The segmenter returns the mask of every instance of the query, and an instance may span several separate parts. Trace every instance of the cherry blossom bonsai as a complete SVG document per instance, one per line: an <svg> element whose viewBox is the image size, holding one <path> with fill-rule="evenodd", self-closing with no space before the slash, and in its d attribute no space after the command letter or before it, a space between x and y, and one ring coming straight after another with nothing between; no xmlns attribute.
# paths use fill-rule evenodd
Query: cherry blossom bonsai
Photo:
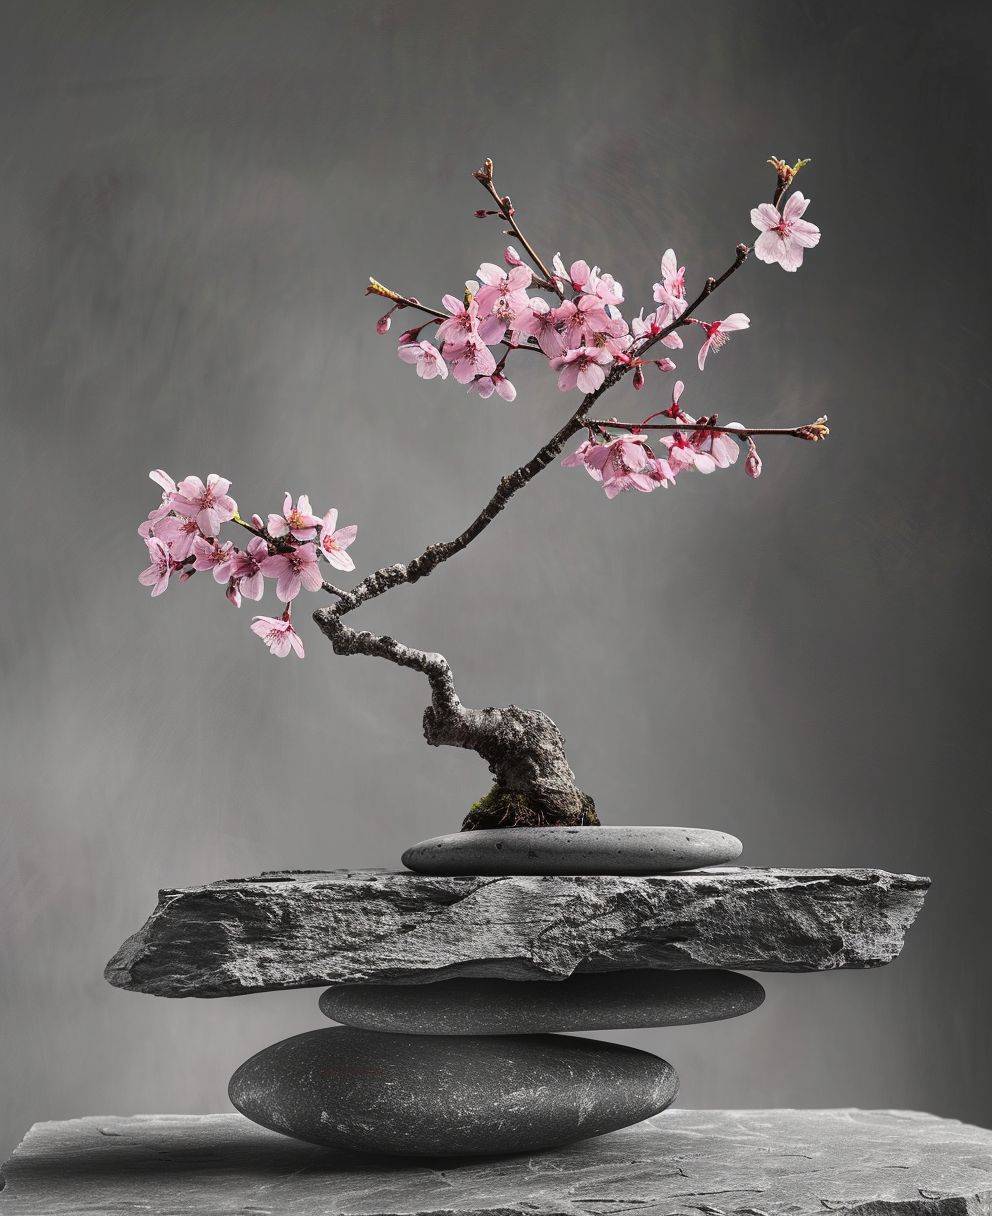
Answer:
<svg viewBox="0 0 992 1216"><path fill-rule="evenodd" d="M376 322L379 334L388 333L394 313L416 313L417 323L400 334L397 355L424 379L453 379L481 398L517 398L507 367L532 362L555 373L559 390L582 395L566 421L527 462L502 477L488 501L458 536L430 544L413 559L376 569L348 590L324 578L324 566L347 573L356 569L349 551L358 531L354 523L339 528L336 509L315 515L308 495L285 495L281 512L243 517L229 491L231 482L216 474L175 481L161 469L149 475L163 490L162 501L139 527L150 561L138 579L159 597L175 576L182 583L209 571L234 606L261 599L269 579L283 612L253 617L251 628L275 656L304 655L304 644L294 625L293 608L302 592L323 593L333 601L312 614L336 654L377 657L424 674L432 696L422 720L427 743L473 749L490 765L493 787L467 814L462 828L598 825L593 799L577 787L559 728L545 713L517 707L474 709L462 704L446 657L350 626L346 619L365 603L402 584L415 583L470 545L530 481L560 456L570 439L585 434L578 448L560 460L564 467L582 468L610 499L630 490L646 494L674 486L682 476L730 468L743 450L745 474L756 479L763 468L755 438L785 435L816 443L829 434L825 417L787 429L720 423L716 414L693 417L682 408L683 382L677 379L665 398L668 404L638 422L592 416L599 400L629 374L634 390L644 389L647 375L672 374L677 364L655 348L683 351L683 334L698 337L697 369L750 324L743 312L708 321L696 313L749 256L749 246L738 243L731 265L688 298L685 271L671 248L663 255L651 311L624 318L624 289L611 275L578 259L567 268L557 253L548 266L521 231L514 204L496 188L490 159L473 174L491 201L474 215L498 220L520 247L506 246L503 267L485 261L461 296L445 295L438 310L371 279L365 292L388 299L392 307ZM809 203L793 184L805 161L770 160L777 178L772 199L752 209L756 259L795 272L821 235L803 216ZM231 523L251 535L242 549L220 532Z"/></svg>

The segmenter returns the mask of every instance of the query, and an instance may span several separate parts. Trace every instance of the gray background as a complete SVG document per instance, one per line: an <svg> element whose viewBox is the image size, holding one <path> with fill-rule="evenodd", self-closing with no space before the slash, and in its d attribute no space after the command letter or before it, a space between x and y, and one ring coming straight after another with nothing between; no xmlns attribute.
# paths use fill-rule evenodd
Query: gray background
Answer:
<svg viewBox="0 0 992 1216"><path fill-rule="evenodd" d="M10 1148L31 1121L92 1113L226 1110L226 1078L254 1050L320 1022L313 990L220 1001L163 1001L110 989L102 964L154 906L156 889L283 867L395 866L406 844L455 827L488 778L473 754L425 748L419 733L424 681L376 661L335 659L304 615L308 660L274 661L205 578L151 603L135 579L145 554L134 528L158 496L145 470L225 472L244 511L276 509L288 487L359 522L359 572L405 557L465 524L501 473L531 454L574 404L524 367L515 406L421 383L372 328L379 309L361 296L368 273L433 300L503 248L469 173L488 153L540 249L596 260L647 301L661 251L672 242L696 285L752 237L747 211L770 190L769 153L816 158L801 182L825 238L798 275L751 263L714 300L713 315L744 309L753 325L698 376L686 357L689 408L775 424L832 415L830 444L766 443L761 481L733 472L608 504L582 473L549 469L457 563L361 612L362 622L448 654L468 703L543 706L564 728L576 771L608 822L709 824L741 835L747 864L872 866L933 875L936 884L901 960L881 972L769 977L764 1009L734 1024L618 1035L674 1060L685 1106L900 1106L992 1123L985 856L988 850L988 369L985 23L976 6L812 4L119 4L4 4L0 50L3 455L3 766L1 1146ZM611 408L630 412L662 397L657 381L637 400L625 386Z"/></svg>

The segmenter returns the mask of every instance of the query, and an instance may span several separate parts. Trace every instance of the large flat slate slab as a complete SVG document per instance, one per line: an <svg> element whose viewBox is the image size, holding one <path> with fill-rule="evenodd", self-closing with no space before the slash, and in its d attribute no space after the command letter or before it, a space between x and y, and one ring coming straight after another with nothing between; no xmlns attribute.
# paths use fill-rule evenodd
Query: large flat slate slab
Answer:
<svg viewBox="0 0 992 1216"><path fill-rule="evenodd" d="M6 1186L0 1193L0 1216L122 1216L126 1213L226 1216L615 1216L629 1211L645 1216L815 1216L837 1211L851 1216L987 1216L992 1204L992 1132L927 1114L895 1111L817 1110L715 1111L671 1110L633 1127L573 1146L538 1154L455 1162L358 1157L293 1141L258 1127L237 1115L101 1117L35 1124L4 1169Z"/></svg>
<svg viewBox="0 0 992 1216"><path fill-rule="evenodd" d="M534 980L559 980L577 971L714 968L767 971L808 971L884 965L900 953L905 932L921 908L930 879L871 870L715 868L665 876L510 876L495 878L438 876L380 871L283 872L160 893L158 908L107 964L106 979L119 987L157 995L210 997L334 983L423 982L462 976Z"/></svg>

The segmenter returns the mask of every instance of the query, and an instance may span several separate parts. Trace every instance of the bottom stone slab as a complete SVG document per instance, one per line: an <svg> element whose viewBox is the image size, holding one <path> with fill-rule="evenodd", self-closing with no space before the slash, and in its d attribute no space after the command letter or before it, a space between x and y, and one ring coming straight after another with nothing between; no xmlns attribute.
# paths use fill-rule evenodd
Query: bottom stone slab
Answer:
<svg viewBox="0 0 992 1216"><path fill-rule="evenodd" d="M920 1216L988 1216L992 1202L992 1131L917 1112L842 1110L670 1110L639 1125L564 1149L531 1155L463 1161L380 1159L307 1146L258 1127L238 1115L99 1117L35 1124L4 1168L0 1205L1 1216L32 1216L208 1213L212 1216L484 1216L611 1216L635 1211L641 1216L823 1216L827 1212Z"/></svg>

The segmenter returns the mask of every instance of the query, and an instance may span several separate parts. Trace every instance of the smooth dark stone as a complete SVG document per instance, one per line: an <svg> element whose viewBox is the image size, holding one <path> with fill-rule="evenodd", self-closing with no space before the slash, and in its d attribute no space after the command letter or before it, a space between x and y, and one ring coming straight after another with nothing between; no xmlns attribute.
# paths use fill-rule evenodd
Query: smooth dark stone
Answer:
<svg viewBox="0 0 992 1216"><path fill-rule="evenodd" d="M402 863L415 872L439 875L645 875L678 872L730 862L742 855L742 841L727 833L703 828L655 826L606 826L491 829L453 833L426 840L408 848L402 855Z"/></svg>
<svg viewBox="0 0 992 1216"><path fill-rule="evenodd" d="M605 974L579 974L558 982L518 982L495 979L456 979L421 985L342 985L329 988L320 997L320 1009L330 1020L368 1030L423 1035L506 1035L687 1025L729 1018L747 1013L761 1005L765 994L761 984L746 976L726 971L661 972L631 971Z"/></svg>
<svg viewBox="0 0 992 1216"><path fill-rule="evenodd" d="M632 1048L594 1040L552 1035L501 1037L386 1034L348 1028L331 1028L304 1033L270 1046L241 1065L228 1085L231 1101L249 1120L302 1140L343 1149L398 1155L491 1155L548 1149L622 1128L660 1112L672 1102L679 1086L676 1072L665 1060Z"/></svg>

